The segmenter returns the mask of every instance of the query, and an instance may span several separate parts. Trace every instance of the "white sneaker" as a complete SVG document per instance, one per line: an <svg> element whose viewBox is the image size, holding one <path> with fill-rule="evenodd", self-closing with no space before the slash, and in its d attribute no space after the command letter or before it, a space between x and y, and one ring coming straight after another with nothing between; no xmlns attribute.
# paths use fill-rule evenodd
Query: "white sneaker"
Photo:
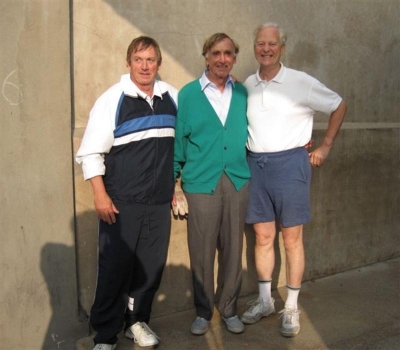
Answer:
<svg viewBox="0 0 400 350"><path fill-rule="evenodd" d="M290 308L285 308L278 313L282 315L279 317L283 317L282 326L280 330L281 334L286 337L292 337L298 334L300 330L300 326L299 319L300 312L298 309Z"/></svg>
<svg viewBox="0 0 400 350"><path fill-rule="evenodd" d="M266 305L261 298L258 298L258 299L251 301L248 304L252 306L241 316L240 320L245 324L254 324L258 322L262 317L266 317L275 314L275 308L274 304L276 299L272 298L271 304Z"/></svg>
<svg viewBox="0 0 400 350"><path fill-rule="evenodd" d="M145 322L138 322L126 329L125 334L126 338L132 339L141 347L145 347L150 348L158 346L159 340L158 342L159 337L153 332Z"/></svg>
<svg viewBox="0 0 400 350"><path fill-rule="evenodd" d="M92 349L95 350L112 350L116 349L117 345L115 344L98 344Z"/></svg>

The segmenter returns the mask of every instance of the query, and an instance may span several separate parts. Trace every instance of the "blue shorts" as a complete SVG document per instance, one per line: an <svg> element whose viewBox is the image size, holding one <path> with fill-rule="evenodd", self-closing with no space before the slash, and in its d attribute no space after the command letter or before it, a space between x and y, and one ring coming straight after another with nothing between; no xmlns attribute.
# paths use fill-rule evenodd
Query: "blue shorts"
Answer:
<svg viewBox="0 0 400 350"><path fill-rule="evenodd" d="M257 153L249 152L248 157L248 162L251 174L251 178L249 188L249 199L247 213L246 222L251 224L265 222L269 222L277 220L284 227L290 227L300 225L310 221L310 198L311 166L307 150L303 147L290 150L273 153Z"/></svg>

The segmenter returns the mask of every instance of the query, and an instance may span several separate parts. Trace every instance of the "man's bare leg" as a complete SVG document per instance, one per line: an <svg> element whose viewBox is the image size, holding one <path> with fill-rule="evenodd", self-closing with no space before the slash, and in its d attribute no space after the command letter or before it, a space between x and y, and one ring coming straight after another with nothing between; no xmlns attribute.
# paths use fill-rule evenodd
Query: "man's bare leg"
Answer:
<svg viewBox="0 0 400 350"><path fill-rule="evenodd" d="M285 307L281 312L283 317L282 320L281 335L288 337L292 337L299 333L300 329L300 325L299 318L300 312L297 305L300 288L304 271L305 259L303 241L303 225L297 225L299 226L287 227L282 227L282 232L286 255L286 275L288 296L285 303Z"/></svg>
<svg viewBox="0 0 400 350"><path fill-rule="evenodd" d="M276 234L276 228L274 220L273 222L267 222L254 224L254 229L256 234L255 255L255 261L258 278L259 292L259 296L263 301L265 305L269 305L273 302L271 294L272 276L275 262L274 241Z"/></svg>
<svg viewBox="0 0 400 350"><path fill-rule="evenodd" d="M275 258L274 245L274 241L276 234L275 220L272 222L267 222L254 224L254 228L256 241L255 246L255 261L258 278L259 292L259 298L251 303L252 305L241 317L241 321L246 324L253 324L259 321L262 317L266 317L275 313L274 299L272 298L271 293L272 274L274 267Z"/></svg>
<svg viewBox="0 0 400 350"><path fill-rule="evenodd" d="M275 220L271 222L258 223L253 225L256 236L255 253L255 263L258 276L259 280L271 280L275 262L274 241L276 234Z"/></svg>
<svg viewBox="0 0 400 350"><path fill-rule="evenodd" d="M305 258L303 242L303 225L297 225L299 226L287 227L282 227L282 232L284 244L286 255L286 277L288 285L294 287L300 287L304 271L305 262Z"/></svg>

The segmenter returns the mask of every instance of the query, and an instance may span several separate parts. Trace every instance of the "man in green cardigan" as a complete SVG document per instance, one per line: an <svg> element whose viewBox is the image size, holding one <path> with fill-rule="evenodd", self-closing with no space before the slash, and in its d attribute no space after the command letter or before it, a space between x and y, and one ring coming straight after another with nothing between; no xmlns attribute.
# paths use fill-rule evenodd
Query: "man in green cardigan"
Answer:
<svg viewBox="0 0 400 350"><path fill-rule="evenodd" d="M196 335L206 334L215 304L230 333L243 333L244 326L237 316L237 302L241 285L243 235L248 193L248 182L250 175L246 159L247 123L246 113L247 103L247 93L245 87L231 78L230 74L240 47L225 33L216 33L205 41L202 54L205 58L206 68L201 77L183 87L178 96L178 112L176 125L174 165L175 177L182 176L182 185L190 212L188 216L188 240L194 292L194 300L197 316L191 327L191 332ZM219 258L217 291L214 295L214 264L217 248ZM172 203L175 208L179 204L175 198Z"/></svg>

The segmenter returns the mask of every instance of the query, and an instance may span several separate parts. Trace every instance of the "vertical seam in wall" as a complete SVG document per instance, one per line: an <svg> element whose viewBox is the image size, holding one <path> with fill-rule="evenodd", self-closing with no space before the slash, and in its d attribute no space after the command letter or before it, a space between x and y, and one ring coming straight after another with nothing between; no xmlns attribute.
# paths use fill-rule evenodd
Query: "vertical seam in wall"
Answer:
<svg viewBox="0 0 400 350"><path fill-rule="evenodd" d="M73 228L75 251L76 284L77 288L76 292L77 298L77 314L80 322L85 322L87 319L87 314L83 308L80 299L80 289L79 266L77 246L77 231L76 198L75 173L74 150L75 115L75 105L74 82L74 42L73 19L73 0L69 0L69 43L70 65L70 99L71 121L70 146L71 146L72 179L73 215Z"/></svg>

